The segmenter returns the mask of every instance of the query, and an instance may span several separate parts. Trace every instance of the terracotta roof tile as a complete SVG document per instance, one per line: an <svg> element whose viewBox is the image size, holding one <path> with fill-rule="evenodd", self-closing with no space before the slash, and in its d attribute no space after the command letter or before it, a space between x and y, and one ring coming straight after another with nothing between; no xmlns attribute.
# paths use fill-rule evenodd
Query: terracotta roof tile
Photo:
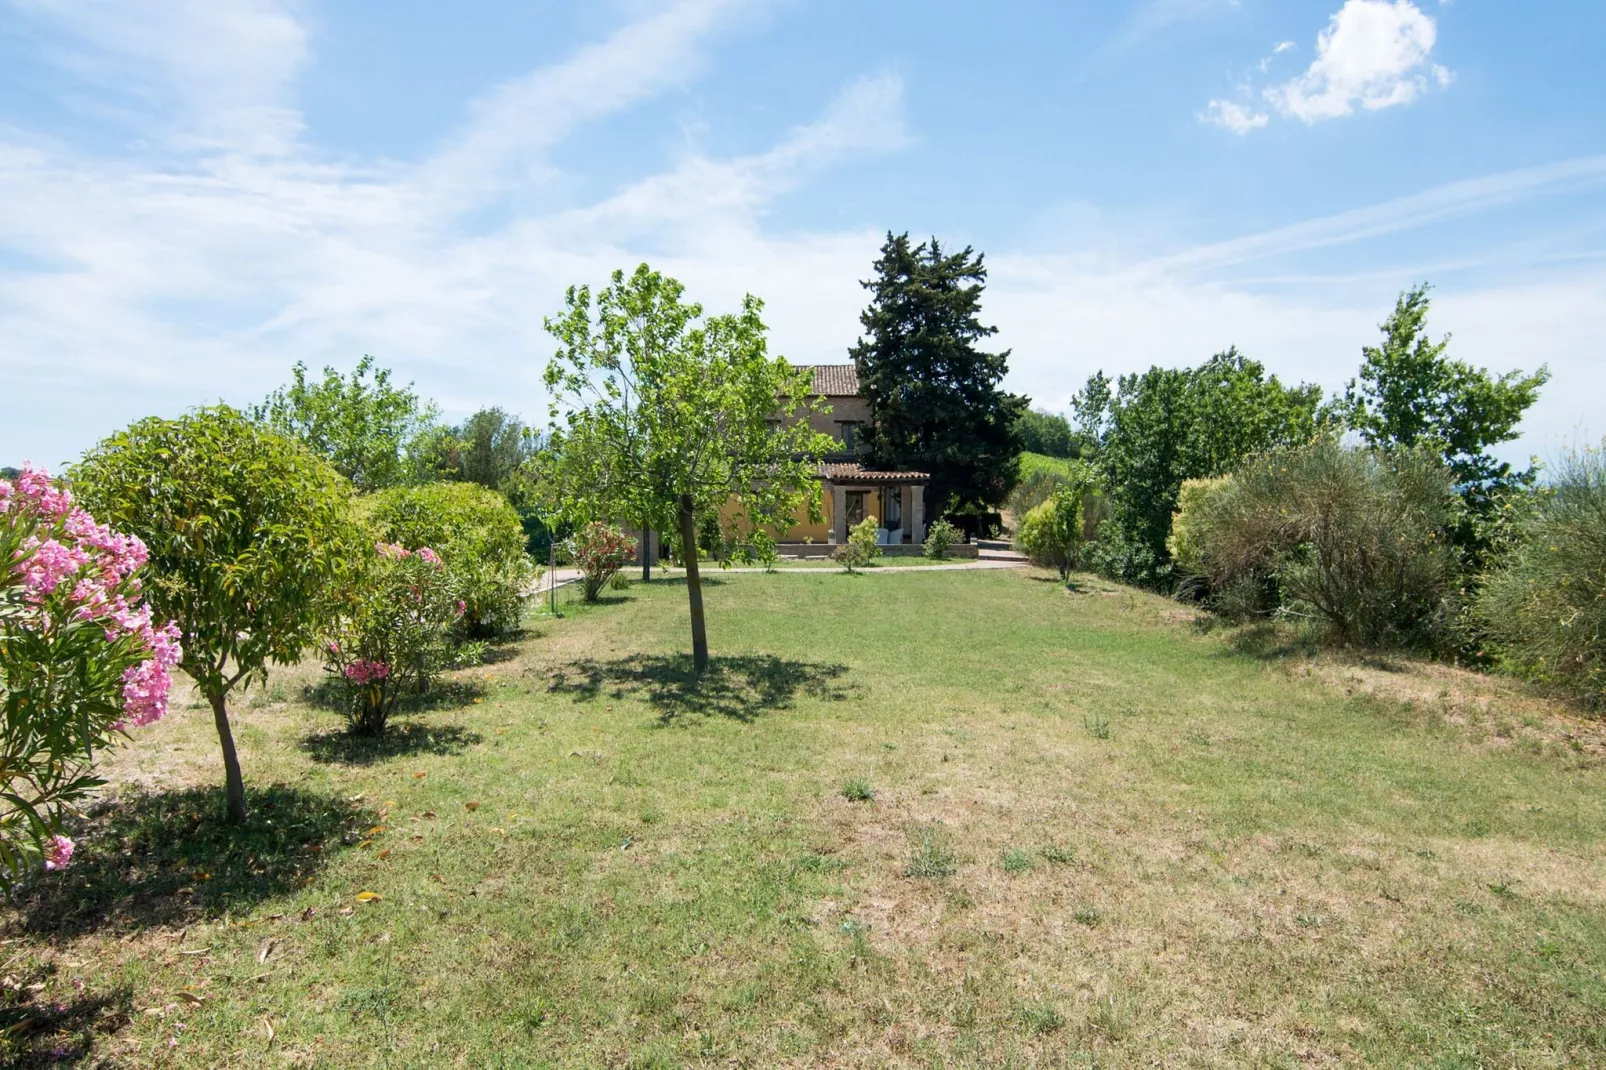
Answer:
<svg viewBox="0 0 1606 1070"><path fill-rule="evenodd" d="M812 374L812 389L815 394L823 396L846 397L859 396L859 384L856 367L852 364L824 364L809 366L797 366L801 368L808 368Z"/></svg>
<svg viewBox="0 0 1606 1070"><path fill-rule="evenodd" d="M929 481L929 473L915 472L897 472L869 470L856 463L828 463L821 466L823 478L835 482L885 483L916 483Z"/></svg>

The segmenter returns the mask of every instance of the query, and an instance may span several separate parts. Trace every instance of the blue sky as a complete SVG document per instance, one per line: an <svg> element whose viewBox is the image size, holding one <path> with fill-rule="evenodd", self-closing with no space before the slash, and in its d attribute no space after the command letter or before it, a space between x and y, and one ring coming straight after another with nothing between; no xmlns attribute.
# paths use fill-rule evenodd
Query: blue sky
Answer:
<svg viewBox="0 0 1606 1070"><path fill-rule="evenodd" d="M1606 5L1576 0L1521 5L1480 0L1139 0L1128 2L729 0L337 4L319 0L0 0L0 463L62 463L130 420L217 399L246 404L284 380L294 360L347 367L370 352L457 418L487 403L542 417L540 373L551 348L540 321L560 306L563 288L645 260L680 277L711 308L733 307L744 290L765 298L774 350L802 362L840 361L857 334L863 278L888 228L983 249L993 274L984 310L1013 354L1011 385L1057 410L1090 372L1195 363L1234 343L1285 377L1341 387L1400 289L1424 278L1436 284L1434 331L1453 333L1452 354L1500 370L1548 363L1555 377L1509 455L1548 454L1606 431Z"/></svg>

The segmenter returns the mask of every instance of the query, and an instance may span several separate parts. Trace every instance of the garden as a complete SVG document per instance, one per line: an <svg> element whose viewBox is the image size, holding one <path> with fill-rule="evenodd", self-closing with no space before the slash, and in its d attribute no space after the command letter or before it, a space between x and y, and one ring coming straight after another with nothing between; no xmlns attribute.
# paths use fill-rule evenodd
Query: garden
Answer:
<svg viewBox="0 0 1606 1070"><path fill-rule="evenodd" d="M15 1065L1144 1065L1582 1065L1606 1058L1606 727L1606 453L1581 447L1544 471L1497 460L1548 374L1493 374L1454 361L1426 334L1427 289L1405 292L1342 398L1281 382L1234 349L1195 367L1087 381L1068 420L1001 391L1004 356L980 352L981 257L889 234L855 360L877 421L862 434L866 456L887 469L930 472L927 566L881 570L875 516L858 521L826 562L781 563L776 533L822 509L817 473L834 440L812 429L808 372L769 354L760 300L711 316L650 267L568 292L552 333L547 428L489 408L454 426L373 362L293 379L258 405L143 419L107 437L60 475L27 465L0 480L1 893L0 1050ZM942 568L948 545L1005 526L1036 568Z"/></svg>

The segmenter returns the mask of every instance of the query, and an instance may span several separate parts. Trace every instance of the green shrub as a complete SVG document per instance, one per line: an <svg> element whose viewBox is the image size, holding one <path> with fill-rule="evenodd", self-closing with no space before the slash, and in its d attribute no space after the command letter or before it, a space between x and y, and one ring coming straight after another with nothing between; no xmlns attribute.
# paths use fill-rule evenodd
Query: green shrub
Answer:
<svg viewBox="0 0 1606 1070"><path fill-rule="evenodd" d="M1230 476L1185 480L1178 494L1178 508L1173 517L1171 532L1167 540L1167 548L1175 564L1186 573L1193 574L1198 572L1200 567L1200 551L1198 531L1199 517L1209 499L1226 485Z"/></svg>
<svg viewBox="0 0 1606 1070"><path fill-rule="evenodd" d="M601 592L634 557L634 548L630 539L618 529L600 522L588 523L570 542L570 553L575 565L582 573L581 587L585 602L596 602Z"/></svg>
<svg viewBox="0 0 1606 1070"><path fill-rule="evenodd" d="M523 602L540 573L524 552L526 536L518 514L501 495L476 484L455 482L391 488L368 500L368 518L375 538L380 542L432 547L446 562L446 575L453 592L465 605L460 627L463 636L472 639L495 638L518 628Z"/></svg>
<svg viewBox="0 0 1606 1070"><path fill-rule="evenodd" d="M837 548L832 554L832 558L843 565L848 572L853 572L858 568L864 567L881 555L882 550L877 541L878 519L872 514L850 528L847 543Z"/></svg>
<svg viewBox="0 0 1606 1070"><path fill-rule="evenodd" d="M1522 525L1517 543L1484 584L1475 608L1476 616L1494 644L1500 661L1510 670L1567 691L1596 707L1606 706L1606 451L1587 449L1564 460L1550 495L1536 515Z"/></svg>
<svg viewBox="0 0 1606 1070"><path fill-rule="evenodd" d="M1094 500L1094 478L1090 469L1078 462L1071 462L1064 481L1049 498L1028 512L1021 521L1016 540L1017 546L1037 564L1056 569L1062 579L1068 579L1070 572L1082 563L1084 545L1090 533L1087 508Z"/></svg>
<svg viewBox="0 0 1606 1070"><path fill-rule="evenodd" d="M1458 519L1459 505L1448 470L1436 453L1424 448L1379 452L1322 439L1308 445L1272 450L1242 465L1230 480L1196 498L1185 536L1198 571L1210 587L1212 606L1229 617L1276 611L1291 618L1317 624L1337 641L1370 646L1436 647L1448 642L1458 561L1446 535Z"/></svg>
<svg viewBox="0 0 1606 1070"><path fill-rule="evenodd" d="M405 693L423 691L440 671L452 663L451 632L460 612L443 559L427 546L412 551L398 544L381 544L359 558L337 588L323 641L326 669L344 689L347 715L353 734L382 735L398 699Z"/></svg>
<svg viewBox="0 0 1606 1070"><path fill-rule="evenodd" d="M938 560L946 558L948 549L960 540L961 532L956 526L945 519L939 519L930 525L927 530L923 546L923 555L928 558Z"/></svg>

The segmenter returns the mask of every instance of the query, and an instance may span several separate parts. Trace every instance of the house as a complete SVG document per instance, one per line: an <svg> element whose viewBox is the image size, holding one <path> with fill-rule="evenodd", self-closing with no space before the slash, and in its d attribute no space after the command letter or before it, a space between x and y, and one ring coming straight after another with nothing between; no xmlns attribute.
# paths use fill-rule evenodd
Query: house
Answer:
<svg viewBox="0 0 1606 1070"><path fill-rule="evenodd" d="M824 521L815 524L804 518L778 537L786 553L797 544L839 545L846 542L848 529L868 516L876 516L883 545L920 546L925 540L924 491L930 475L920 472L878 471L862 464L862 430L872 422L869 404L860 391L857 370L854 364L805 365L811 374L813 395L824 399L829 410L810 415L812 429L832 436L837 446L823 458L819 477L823 485Z"/></svg>

